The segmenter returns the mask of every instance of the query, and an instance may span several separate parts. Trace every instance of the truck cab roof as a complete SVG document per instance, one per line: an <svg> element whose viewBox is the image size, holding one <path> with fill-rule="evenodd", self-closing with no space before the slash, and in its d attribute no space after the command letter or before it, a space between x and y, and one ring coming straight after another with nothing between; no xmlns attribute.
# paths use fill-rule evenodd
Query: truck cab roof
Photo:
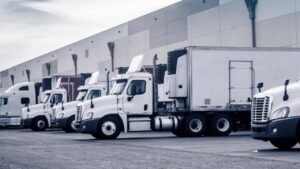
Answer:
<svg viewBox="0 0 300 169"><path fill-rule="evenodd" d="M48 94L50 94L54 92L65 92L66 89L62 88L58 88L60 89L47 90L43 93Z"/></svg>
<svg viewBox="0 0 300 169"><path fill-rule="evenodd" d="M116 75L111 79L114 80L126 79L133 78L152 78L152 75L150 73L146 72L136 72L134 73L129 73Z"/></svg>
<svg viewBox="0 0 300 169"><path fill-rule="evenodd" d="M12 86L7 89L4 93L7 93L19 91L20 88L24 86L31 86L32 85L33 87L34 83L35 82L21 82L23 83L19 83Z"/></svg>
<svg viewBox="0 0 300 169"><path fill-rule="evenodd" d="M104 84L93 84L91 85L87 85L81 86L77 89L80 90L87 90L96 88L97 89L101 88L101 89L106 87L106 85Z"/></svg>

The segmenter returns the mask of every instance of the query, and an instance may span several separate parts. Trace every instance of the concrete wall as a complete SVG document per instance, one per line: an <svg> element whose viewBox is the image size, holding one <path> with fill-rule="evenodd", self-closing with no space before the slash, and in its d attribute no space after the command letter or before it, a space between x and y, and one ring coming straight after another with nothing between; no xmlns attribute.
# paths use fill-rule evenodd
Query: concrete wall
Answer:
<svg viewBox="0 0 300 169"><path fill-rule="evenodd" d="M30 68L32 81L40 81L42 77L46 75L45 63L51 63L51 74L74 74L74 67L71 55L78 54L78 73L92 72L98 70L103 71L106 69L111 69L111 63L109 50L107 46L108 42L115 42L115 67L128 66L132 57L141 54L146 55L144 64L151 64L153 55L158 54L160 63L166 62L167 52L178 48L182 48L189 45L210 46L238 46L249 47L252 45L251 32L251 25L247 9L244 0L184 0L175 4L120 25L108 30L82 40L48 53L22 64L13 67L7 70L0 72L0 87L8 87L11 83L10 75L15 75L15 83L21 82L27 80L25 70ZM300 0L259 0L257 7L257 18L256 22L257 42L257 47L300 47Z"/></svg>

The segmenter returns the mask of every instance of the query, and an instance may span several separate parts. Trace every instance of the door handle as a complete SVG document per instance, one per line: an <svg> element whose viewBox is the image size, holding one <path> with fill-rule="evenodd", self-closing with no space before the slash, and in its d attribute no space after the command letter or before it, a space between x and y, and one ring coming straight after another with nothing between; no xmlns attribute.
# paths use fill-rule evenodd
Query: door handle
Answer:
<svg viewBox="0 0 300 169"><path fill-rule="evenodd" d="M146 103L144 106L144 110L145 112L148 108L148 105Z"/></svg>

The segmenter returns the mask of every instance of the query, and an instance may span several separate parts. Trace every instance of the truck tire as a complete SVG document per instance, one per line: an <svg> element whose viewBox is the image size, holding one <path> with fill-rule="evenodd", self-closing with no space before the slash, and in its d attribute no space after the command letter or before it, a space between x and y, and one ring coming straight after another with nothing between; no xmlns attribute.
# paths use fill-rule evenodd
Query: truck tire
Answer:
<svg viewBox="0 0 300 169"><path fill-rule="evenodd" d="M63 130L68 133L76 132L75 121L75 116L72 116L68 119L66 128Z"/></svg>
<svg viewBox="0 0 300 169"><path fill-rule="evenodd" d="M271 144L276 147L280 149L290 149L296 145L297 143L297 141L295 140L270 140Z"/></svg>
<svg viewBox="0 0 300 169"><path fill-rule="evenodd" d="M201 115L197 115L193 114L195 115L190 115L184 118L183 121L183 133L186 133L186 136L193 137L195 137L203 135L206 131L206 122L202 116Z"/></svg>
<svg viewBox="0 0 300 169"><path fill-rule="evenodd" d="M227 136L232 132L232 128L233 124L232 119L229 115L223 114L218 114L214 116L212 120L211 127L213 134L217 136Z"/></svg>
<svg viewBox="0 0 300 169"><path fill-rule="evenodd" d="M110 116L109 117L105 117L105 118L100 120L98 126L97 132L96 133L92 133L92 136L96 138L97 139L114 139L118 137L121 131L121 122L117 118Z"/></svg>
<svg viewBox="0 0 300 169"><path fill-rule="evenodd" d="M187 135L183 129L181 128L179 128L175 130L172 130L172 133L178 137L183 137L187 136Z"/></svg>
<svg viewBox="0 0 300 169"><path fill-rule="evenodd" d="M38 117L33 120L31 129L34 131L44 131L47 127L47 120L43 117Z"/></svg>

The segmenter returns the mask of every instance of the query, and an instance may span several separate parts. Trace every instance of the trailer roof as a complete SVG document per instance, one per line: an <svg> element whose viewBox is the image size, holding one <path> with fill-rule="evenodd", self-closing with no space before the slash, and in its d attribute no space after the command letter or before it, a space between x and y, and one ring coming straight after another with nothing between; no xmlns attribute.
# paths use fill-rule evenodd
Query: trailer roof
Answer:
<svg viewBox="0 0 300 169"><path fill-rule="evenodd" d="M190 49L207 50L231 50L248 51L288 51L292 52L295 51L299 51L300 53L300 48L296 48L278 47L246 47L224 47L206 46L186 46L188 47L183 48L188 50ZM178 50L180 50L179 48Z"/></svg>

